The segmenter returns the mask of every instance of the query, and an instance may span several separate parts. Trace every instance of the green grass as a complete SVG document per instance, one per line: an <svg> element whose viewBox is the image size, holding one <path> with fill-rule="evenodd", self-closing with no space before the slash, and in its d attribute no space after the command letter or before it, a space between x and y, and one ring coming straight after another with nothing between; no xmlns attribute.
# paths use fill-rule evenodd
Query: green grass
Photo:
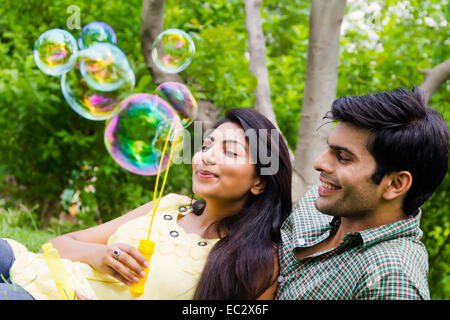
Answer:
<svg viewBox="0 0 450 320"><path fill-rule="evenodd" d="M22 205L20 205L14 209L2 207L0 202L0 238L7 238L16 240L33 252L38 252L41 246L47 241L62 234L76 230L81 228L81 226L74 223L60 223L56 218L52 219L50 227L49 227L44 230L40 230L37 215L33 210L35 208L29 209Z"/></svg>

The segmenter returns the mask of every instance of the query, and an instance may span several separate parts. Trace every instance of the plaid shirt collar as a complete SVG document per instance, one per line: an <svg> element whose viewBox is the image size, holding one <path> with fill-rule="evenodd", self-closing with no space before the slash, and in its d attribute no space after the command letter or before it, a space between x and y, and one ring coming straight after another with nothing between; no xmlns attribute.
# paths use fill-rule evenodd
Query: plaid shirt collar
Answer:
<svg viewBox="0 0 450 320"><path fill-rule="evenodd" d="M368 229L358 232L360 235L364 246L368 246L382 241L403 237L410 237L415 238L415 240L419 241L423 233L420 229L421 210L419 209L411 215L406 218L396 222L389 224L381 226Z"/></svg>
<svg viewBox="0 0 450 320"><path fill-rule="evenodd" d="M419 241L423 233L420 227L421 209L417 209L414 213L406 218L396 222L352 233L348 233L344 238L344 242L357 242L365 247L384 241L401 237L411 237ZM311 228L304 229L302 226L294 226L294 240L292 249L299 247L312 246L322 241L328 237L330 233L337 230L341 221L341 217L333 217L320 213L321 217L312 220L314 224Z"/></svg>

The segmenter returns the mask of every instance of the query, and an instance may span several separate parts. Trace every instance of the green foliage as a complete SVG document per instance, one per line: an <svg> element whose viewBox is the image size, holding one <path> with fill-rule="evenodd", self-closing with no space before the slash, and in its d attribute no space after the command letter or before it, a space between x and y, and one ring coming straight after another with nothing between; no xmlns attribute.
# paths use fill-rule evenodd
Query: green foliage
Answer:
<svg viewBox="0 0 450 320"><path fill-rule="evenodd" d="M51 28L62 28L70 31L77 39L79 30L68 30L65 21L70 17L66 12L70 5L79 6L81 15L81 26L96 20L104 20L116 30L119 46L127 55L135 73L137 81L135 92L152 92L155 88L148 73L140 50L139 37L140 1L106 4L102 1L81 2L63 1L6 1L0 8L0 111L0 140L2 172L14 177L15 183L7 185L0 185L0 194L8 193L13 201L19 199L30 207L37 204L42 216L50 203L56 204L54 214L60 207L59 203L65 191L74 194L78 189L81 206L79 218L87 224L111 219L151 199L155 177L140 177L127 172L112 161L103 144L104 121L88 121L75 113L64 100L60 90L59 78L46 75L37 68L32 57L34 42L41 33ZM189 192L190 176L183 164L171 168L167 191L176 185L176 191ZM95 183L90 180L95 176L84 167L99 168ZM71 204L67 200L61 202L63 210L68 210ZM89 192L94 188L98 192Z"/></svg>
<svg viewBox="0 0 450 320"><path fill-rule="evenodd" d="M62 234L76 230L80 228L80 225L68 222L61 223L56 218L52 220L52 225L44 230L40 230L38 227L38 215L34 209L30 209L22 205L14 208L3 208L4 202L0 203L0 234L2 238L7 238L16 240L28 248L31 252L38 252L42 244L51 239Z"/></svg>
<svg viewBox="0 0 450 320"><path fill-rule="evenodd" d="M74 5L80 7L81 27L92 21L105 21L116 30L119 47L125 52L136 75L136 92L152 92L156 87L145 65L139 39L142 1L109 1L29 0L21 1L5 0L0 7L0 151L0 196L8 200L7 207L0 212L1 237L14 237L35 249L47 239L69 229L39 231L42 224L40 217L52 208L54 216L78 207L77 217L81 222L70 228L83 228L118 216L152 199L155 177L145 177L132 174L119 167L108 154L103 143L104 122L86 120L72 111L62 96L58 78L45 75L35 65L32 54L34 42L41 33L51 28L64 28L77 38L79 30L67 29L68 7ZM375 1L349 0L342 31L337 96L390 90L399 86L411 87L424 81L418 68L432 68L449 57L448 1L435 0L411 1L384 0ZM244 6L241 0L189 1L167 0L164 28L180 28L190 33L196 44L196 54L191 64L181 75L197 99L208 99L223 110L238 106L252 107L257 80L249 73L249 65ZM267 0L263 2L262 16L272 101L278 124L292 149L296 146L304 86L309 27L309 1L293 0ZM423 207L422 227L431 265L429 282L433 299L450 298L449 244L450 224L448 219L450 178L448 174L439 189ZM165 191L191 194L191 169L189 165L178 164L171 167ZM432 97L431 106L442 112L446 121L450 122L448 81ZM16 209L15 200L28 206ZM24 233L20 231L24 225L33 226ZM355 15L358 9L362 9L363 15Z"/></svg>
<svg viewBox="0 0 450 320"><path fill-rule="evenodd" d="M449 214L450 210L450 175L448 174L438 189L432 196L430 200L426 202L422 208L423 212L421 227L424 232L423 241L429 254L430 262L430 266L429 283L432 299L450 299L450 218Z"/></svg>
<svg viewBox="0 0 450 320"><path fill-rule="evenodd" d="M268 1L262 12L263 27L267 43L267 65L269 73L269 78L271 90L271 100L277 120L278 124L287 140L289 147L294 150L296 145L304 87L309 27L308 23L309 11L309 3L305 1Z"/></svg>
<svg viewBox="0 0 450 320"><path fill-rule="evenodd" d="M182 75L192 90L197 99L205 99L214 101L215 105L221 107L225 110L232 107L247 107L253 104L253 92L257 84L256 80L249 71L249 62L245 54L247 50L247 41L245 27L245 17L242 2L238 0L228 1L222 0L191 5L187 3L181 4L177 1L166 1L166 14L164 24L164 28L179 28L189 31L196 45L196 54L190 66L184 71Z"/></svg>

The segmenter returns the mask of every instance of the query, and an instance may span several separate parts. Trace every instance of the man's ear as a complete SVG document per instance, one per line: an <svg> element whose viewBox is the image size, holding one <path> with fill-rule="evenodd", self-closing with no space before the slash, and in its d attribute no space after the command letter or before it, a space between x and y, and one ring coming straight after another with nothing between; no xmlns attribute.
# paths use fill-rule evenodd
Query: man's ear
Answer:
<svg viewBox="0 0 450 320"><path fill-rule="evenodd" d="M383 195L384 200L392 200L405 195L411 187L413 179L411 173L408 171L400 171L398 172L394 172L388 175L383 179L388 179L384 182L388 185L384 188Z"/></svg>
<svg viewBox="0 0 450 320"><path fill-rule="evenodd" d="M259 195L260 194L264 191L266 184L266 179L262 178L264 177L259 176L255 181L254 185L250 188L250 192L255 195Z"/></svg>

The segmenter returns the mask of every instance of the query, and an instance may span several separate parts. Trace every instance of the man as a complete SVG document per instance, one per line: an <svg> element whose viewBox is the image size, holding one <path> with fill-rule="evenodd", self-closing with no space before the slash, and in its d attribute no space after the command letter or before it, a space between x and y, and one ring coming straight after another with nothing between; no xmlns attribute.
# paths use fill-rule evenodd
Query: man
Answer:
<svg viewBox="0 0 450 320"><path fill-rule="evenodd" d="M331 110L324 118L339 122L328 138L328 149L315 160L314 168L320 172L320 184L308 191L294 208L292 213L282 226L282 242L280 248L280 274L276 299L430 299L427 280L428 266L426 249L420 241L423 232L419 229L421 213L420 206L427 200L442 181L447 171L449 148L449 131L447 125L438 112L426 107L419 88L414 87L412 92L402 87L389 92L350 97L341 97L333 103Z"/></svg>

